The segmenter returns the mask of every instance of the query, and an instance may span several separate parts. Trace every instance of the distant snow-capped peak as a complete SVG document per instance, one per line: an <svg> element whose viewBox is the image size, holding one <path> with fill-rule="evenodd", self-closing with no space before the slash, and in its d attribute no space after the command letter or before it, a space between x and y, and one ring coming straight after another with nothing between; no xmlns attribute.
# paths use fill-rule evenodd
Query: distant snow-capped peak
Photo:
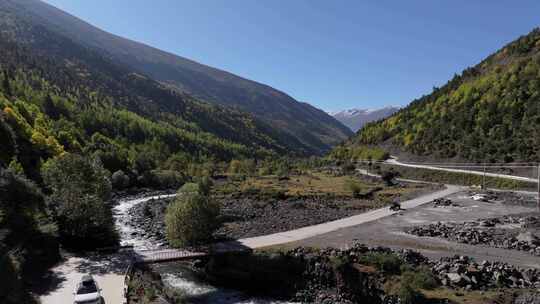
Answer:
<svg viewBox="0 0 540 304"><path fill-rule="evenodd" d="M366 123L388 117L400 109L400 106L386 106L381 108L375 108L367 109L355 108L338 111L327 112L332 116L355 132L362 127Z"/></svg>

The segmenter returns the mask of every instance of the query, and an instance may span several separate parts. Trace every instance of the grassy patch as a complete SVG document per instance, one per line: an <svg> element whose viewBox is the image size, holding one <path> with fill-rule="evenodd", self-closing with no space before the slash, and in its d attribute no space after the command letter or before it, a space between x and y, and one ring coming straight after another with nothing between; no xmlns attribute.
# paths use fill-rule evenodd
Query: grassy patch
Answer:
<svg viewBox="0 0 540 304"><path fill-rule="evenodd" d="M401 278L402 282L407 282L412 287L416 289L429 290L436 288L438 284L436 279L429 267L425 266L423 266L413 269L402 272Z"/></svg>
<svg viewBox="0 0 540 304"><path fill-rule="evenodd" d="M504 292L496 291L460 291L452 290L444 288L438 288L433 290L422 290L422 293L426 299L433 301L448 299L450 300L450 303L461 304L485 304L492 303L496 300L500 299Z"/></svg>
<svg viewBox="0 0 540 304"><path fill-rule="evenodd" d="M348 185L353 178L360 192L367 191L380 186L376 183L362 181L357 178L348 176L335 176L320 172L309 172L301 175L292 175L288 178L281 178L271 175L265 176L249 177L243 180L230 180L224 184L216 188L217 194L224 194L243 193L247 194L268 193L282 193L287 197L296 196L324 196L328 195L335 196L347 196L352 197L352 192Z"/></svg>
<svg viewBox="0 0 540 304"><path fill-rule="evenodd" d="M301 174L292 175L287 178L281 178L274 175L247 177L244 179L229 179L225 182L218 185L214 188L214 194L223 196L225 195L249 196L264 199L282 199L290 197L300 198L303 197L325 197L369 200L371 202L388 202L403 196L407 197L415 192L426 188L426 185L418 184L410 184L388 187L382 181L370 180L366 180L352 175L336 176L329 173L314 171Z"/></svg>
<svg viewBox="0 0 540 304"><path fill-rule="evenodd" d="M398 256L392 253L380 253L370 252L360 257L359 262L363 264L375 266L378 270L386 274L400 274L401 270L401 266L403 265L403 260Z"/></svg>

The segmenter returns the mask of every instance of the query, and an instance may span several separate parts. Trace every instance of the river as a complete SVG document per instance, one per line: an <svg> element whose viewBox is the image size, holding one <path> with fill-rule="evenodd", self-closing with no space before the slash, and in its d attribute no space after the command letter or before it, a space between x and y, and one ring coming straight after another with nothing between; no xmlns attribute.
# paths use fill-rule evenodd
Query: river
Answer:
<svg viewBox="0 0 540 304"><path fill-rule="evenodd" d="M161 275L163 283L173 288L186 297L190 303L203 304L211 303L222 304L291 304L293 303L251 297L240 291L236 290L221 288L212 285L199 279L187 264L178 262L152 265L152 268ZM149 200L170 197L176 194L169 194L167 195L158 195L135 198L122 199L113 209L116 225L120 235L122 246L133 245L135 249L154 249L163 247L163 244L156 243L155 241L142 237L138 230L128 224L130 220L129 209L138 204Z"/></svg>

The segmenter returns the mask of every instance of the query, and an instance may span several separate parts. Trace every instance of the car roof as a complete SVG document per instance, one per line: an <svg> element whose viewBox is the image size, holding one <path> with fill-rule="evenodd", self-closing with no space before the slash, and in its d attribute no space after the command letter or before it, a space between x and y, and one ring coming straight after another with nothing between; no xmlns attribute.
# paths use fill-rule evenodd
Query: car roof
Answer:
<svg viewBox="0 0 540 304"><path fill-rule="evenodd" d="M84 275L81 280L83 282L89 282L94 281L92 276L90 275Z"/></svg>

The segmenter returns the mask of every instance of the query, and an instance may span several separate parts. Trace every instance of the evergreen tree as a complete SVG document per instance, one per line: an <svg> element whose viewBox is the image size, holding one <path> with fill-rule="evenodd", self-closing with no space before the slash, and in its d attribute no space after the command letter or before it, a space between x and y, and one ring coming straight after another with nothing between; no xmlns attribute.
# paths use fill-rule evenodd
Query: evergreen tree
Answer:
<svg viewBox="0 0 540 304"><path fill-rule="evenodd" d="M47 94L43 102L43 109L45 113L46 114L53 119L58 119L60 115L50 95L51 94Z"/></svg>
<svg viewBox="0 0 540 304"><path fill-rule="evenodd" d="M5 71L4 76L4 78L2 84L2 88L4 93L7 97L11 97L12 95L12 91L10 82L8 78L8 75Z"/></svg>

